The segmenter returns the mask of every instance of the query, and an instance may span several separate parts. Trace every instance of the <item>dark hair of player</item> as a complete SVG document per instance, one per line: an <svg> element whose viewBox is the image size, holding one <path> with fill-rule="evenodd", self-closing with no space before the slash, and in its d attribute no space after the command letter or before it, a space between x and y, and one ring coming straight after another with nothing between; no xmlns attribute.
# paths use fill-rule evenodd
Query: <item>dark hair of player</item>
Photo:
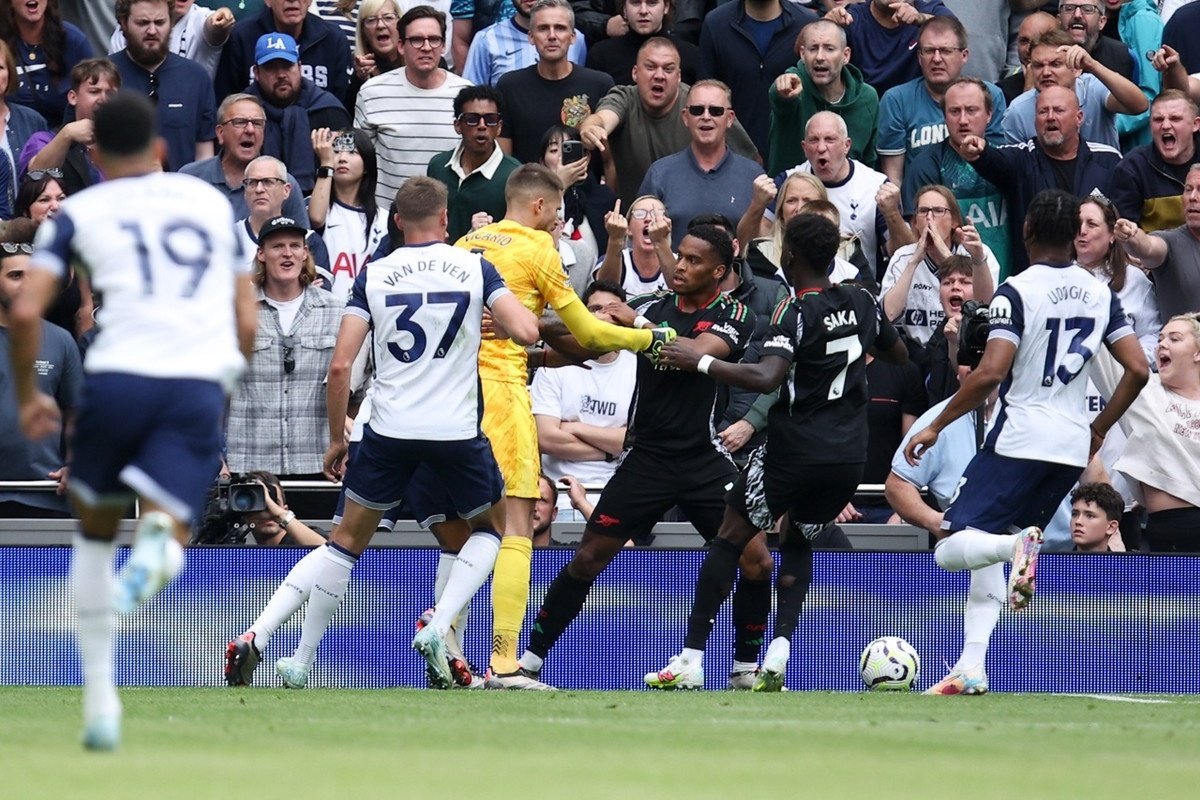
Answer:
<svg viewBox="0 0 1200 800"><path fill-rule="evenodd" d="M420 222L439 214L448 206L448 190L442 182L426 176L414 176L405 181L396 194L395 203L396 215L404 222Z"/></svg>
<svg viewBox="0 0 1200 800"><path fill-rule="evenodd" d="M1032 200L1027 211L1025 225L1025 238L1029 243L1049 248L1071 248L1080 228L1080 201L1076 196L1058 189L1050 189L1039 192Z"/></svg>
<svg viewBox="0 0 1200 800"><path fill-rule="evenodd" d="M732 268L734 256L733 240L728 231L715 225L709 224L703 224L688 228L687 235L701 240L707 243L716 255L719 263L724 266L727 270Z"/></svg>
<svg viewBox="0 0 1200 800"><path fill-rule="evenodd" d="M841 236L837 225L823 215L809 212L801 212L790 220L784 232L784 256L781 260L790 272L800 268L815 274L825 275L828 266L836 255L841 242Z"/></svg>
<svg viewBox="0 0 1200 800"><path fill-rule="evenodd" d="M593 294L599 292L603 292L611 294L619 298L621 302L627 301L627 293L623 287L613 282L604 280L595 280L586 287L581 298L582 302L586 305Z"/></svg>
<svg viewBox="0 0 1200 800"><path fill-rule="evenodd" d="M157 132L157 117L155 108L147 97L139 92L125 90L118 92L106 103L96 109L93 120L96 145L104 153L119 157L136 155L146 151L153 145Z"/></svg>
<svg viewBox="0 0 1200 800"><path fill-rule="evenodd" d="M1093 503L1101 509L1109 521L1120 520L1124 512L1125 503L1121 495L1109 484L1099 482L1080 484L1070 495L1072 504L1078 502Z"/></svg>

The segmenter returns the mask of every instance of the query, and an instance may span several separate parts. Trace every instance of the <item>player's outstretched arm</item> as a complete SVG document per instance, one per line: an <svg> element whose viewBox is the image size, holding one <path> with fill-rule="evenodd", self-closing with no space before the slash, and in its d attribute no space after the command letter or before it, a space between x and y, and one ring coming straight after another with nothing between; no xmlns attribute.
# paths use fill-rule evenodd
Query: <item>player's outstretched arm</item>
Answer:
<svg viewBox="0 0 1200 800"><path fill-rule="evenodd" d="M565 325L581 346L590 350L602 353L620 349L638 352L650 349L655 340L651 329L630 329L611 324L600 320L590 313L577 297L573 297L566 305L555 309Z"/></svg>
<svg viewBox="0 0 1200 800"><path fill-rule="evenodd" d="M728 354L728 346L717 337L705 334L695 339L679 339L663 347L659 360L660 364L683 370L704 372L722 383L762 393L772 392L781 385L788 371L791 362L779 356L765 355L756 363L744 363L734 364L719 360ZM710 349L703 346L703 339L712 339L724 345L725 353L721 354L705 351Z"/></svg>
<svg viewBox="0 0 1200 800"><path fill-rule="evenodd" d="M511 293L505 293L495 298L490 307L493 316L510 339L522 345L531 345L537 342L539 338L538 318L524 306Z"/></svg>
<svg viewBox="0 0 1200 800"><path fill-rule="evenodd" d="M345 427L349 402L352 365L370 330L370 324L366 319L353 313L347 313L342 318L328 372L326 390L327 418L330 435L330 441L323 461L323 472L328 479L335 482L342 477L342 462L347 449Z"/></svg>
<svg viewBox="0 0 1200 800"><path fill-rule="evenodd" d="M1124 370L1105 407L1096 417L1091 424L1092 438L1092 455L1098 450L1108 432L1134 402L1149 378L1149 366L1144 352L1136 336L1131 334L1107 345L1111 353Z"/></svg>

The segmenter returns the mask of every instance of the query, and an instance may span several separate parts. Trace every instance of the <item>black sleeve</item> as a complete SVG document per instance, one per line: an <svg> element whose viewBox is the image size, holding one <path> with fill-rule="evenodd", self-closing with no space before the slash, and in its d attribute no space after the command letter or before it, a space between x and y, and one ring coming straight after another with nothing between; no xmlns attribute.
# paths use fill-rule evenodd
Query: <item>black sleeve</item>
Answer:
<svg viewBox="0 0 1200 800"><path fill-rule="evenodd" d="M606 27L609 18L617 14L618 10L613 0L572 0L571 4L574 10L576 27L583 32L589 47L607 38Z"/></svg>

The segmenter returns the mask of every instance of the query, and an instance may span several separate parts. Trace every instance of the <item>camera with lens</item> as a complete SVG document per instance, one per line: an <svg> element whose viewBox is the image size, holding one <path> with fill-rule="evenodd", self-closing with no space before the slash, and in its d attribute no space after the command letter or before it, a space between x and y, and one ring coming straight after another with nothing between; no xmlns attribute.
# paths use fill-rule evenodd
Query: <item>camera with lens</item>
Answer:
<svg viewBox="0 0 1200 800"><path fill-rule="evenodd" d="M193 535L190 543L194 545L239 545L245 542L252 526L246 519L246 515L266 510L266 491L264 485L255 481L247 481L241 475L228 478L220 478L210 487L203 516Z"/></svg>
<svg viewBox="0 0 1200 800"><path fill-rule="evenodd" d="M960 366L966 366L973 369L979 365L988 341L990 327L989 306L974 300L963 302L957 354L957 361Z"/></svg>

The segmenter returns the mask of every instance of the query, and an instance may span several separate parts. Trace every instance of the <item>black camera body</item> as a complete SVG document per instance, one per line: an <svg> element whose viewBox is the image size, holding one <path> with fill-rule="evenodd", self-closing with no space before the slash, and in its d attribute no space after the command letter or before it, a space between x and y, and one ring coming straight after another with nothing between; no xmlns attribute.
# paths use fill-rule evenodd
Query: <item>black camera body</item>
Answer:
<svg viewBox="0 0 1200 800"><path fill-rule="evenodd" d="M962 317L959 332L959 340L957 354L957 361L960 366L966 366L973 369L979 365L988 340L990 328L989 306L974 300L965 301L962 307Z"/></svg>
<svg viewBox="0 0 1200 800"><path fill-rule="evenodd" d="M192 537L191 544L210 545L239 545L245 542L251 526L245 519L245 515L266 510L266 491L262 483L246 481L239 476L231 478L219 478L210 489L203 516Z"/></svg>

